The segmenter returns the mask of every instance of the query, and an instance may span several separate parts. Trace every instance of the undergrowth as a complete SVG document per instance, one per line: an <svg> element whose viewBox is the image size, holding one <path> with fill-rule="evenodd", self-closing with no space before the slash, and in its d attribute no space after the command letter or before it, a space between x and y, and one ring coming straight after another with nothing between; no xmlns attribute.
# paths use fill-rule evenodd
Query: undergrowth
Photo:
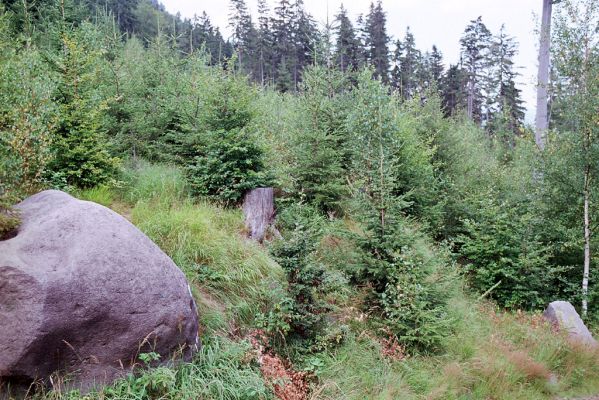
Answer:
<svg viewBox="0 0 599 400"><path fill-rule="evenodd" d="M569 342L566 338L552 331L538 314L516 312L506 313L489 302L469 297L460 290L453 292L449 302L447 318L455 321L452 334L440 338L439 351L433 354L407 351L404 344L380 324L378 310L365 307L371 289L367 286L350 289L344 270L334 271L333 265L359 262L359 253L348 238L338 235L339 229L360 232L354 221L348 220L336 223L343 226L325 228L309 261L340 282L330 287L337 289L316 294L323 303L328 305L321 316L323 327L312 340L310 349L297 349L301 341L280 342L277 351L292 358L294 370L304 371L311 377L311 400L354 399L552 399L561 396L579 396L598 393L599 389L599 353ZM141 164L128 170L119 187L101 187L76 193L79 197L111 207L127 217L162 248L185 273L192 284L200 315L203 346L192 362L138 371L97 392L82 395L62 389L37 393L38 399L270 399L275 397L269 380L265 379L245 333L265 323L265 318L276 325L285 319L284 301L288 295L286 273L271 257L265 248L245 239L241 212L189 198L183 175L173 166Z"/></svg>

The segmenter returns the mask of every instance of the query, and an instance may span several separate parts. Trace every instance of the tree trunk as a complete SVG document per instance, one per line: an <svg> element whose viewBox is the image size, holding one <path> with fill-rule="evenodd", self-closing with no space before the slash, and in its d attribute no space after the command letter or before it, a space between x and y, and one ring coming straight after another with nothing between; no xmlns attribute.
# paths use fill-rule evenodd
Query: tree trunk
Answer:
<svg viewBox="0 0 599 400"><path fill-rule="evenodd" d="M585 169L584 182L584 264L582 288L582 315L584 319L587 315L588 303L588 285L590 269L590 235L591 237L590 229L589 206L590 198L589 191L590 169L588 164Z"/></svg>
<svg viewBox="0 0 599 400"><path fill-rule="evenodd" d="M274 206L274 192L273 188L257 188L248 192L245 196L242 208L245 218L245 224L248 231L248 236L258 242L262 242L268 228L272 223L275 215Z"/></svg>
<svg viewBox="0 0 599 400"><path fill-rule="evenodd" d="M474 104L475 87L474 82L474 77L475 71L471 71L471 75L470 79L468 83L468 88L467 109L467 115L470 120L473 120Z"/></svg>
<svg viewBox="0 0 599 400"><path fill-rule="evenodd" d="M548 126L548 96L549 74L550 48L552 1L553 0L543 0L543 6L541 26L538 65L537 102L535 124L535 141L537 146L540 150L544 150L545 144L545 137Z"/></svg>

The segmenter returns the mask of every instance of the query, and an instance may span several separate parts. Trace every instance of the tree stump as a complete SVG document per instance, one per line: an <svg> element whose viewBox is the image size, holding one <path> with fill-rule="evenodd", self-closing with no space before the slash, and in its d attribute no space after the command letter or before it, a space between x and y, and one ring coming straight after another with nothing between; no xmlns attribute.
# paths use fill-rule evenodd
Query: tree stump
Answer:
<svg viewBox="0 0 599 400"><path fill-rule="evenodd" d="M248 236L252 239L262 243L267 230L272 223L275 215L274 206L274 189L270 188L256 188L246 193L242 207L245 218L245 224L248 231Z"/></svg>

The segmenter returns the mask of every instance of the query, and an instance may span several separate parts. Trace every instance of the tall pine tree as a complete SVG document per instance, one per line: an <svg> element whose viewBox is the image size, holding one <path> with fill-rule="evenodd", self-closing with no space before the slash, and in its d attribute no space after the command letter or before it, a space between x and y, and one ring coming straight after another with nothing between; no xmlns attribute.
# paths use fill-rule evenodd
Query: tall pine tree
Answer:
<svg viewBox="0 0 599 400"><path fill-rule="evenodd" d="M360 64L360 43L353 26L352 23L347 14L347 10L341 5L339 12L336 17L337 28L336 31L337 36L336 47L335 62L339 69L344 72L351 71L357 71Z"/></svg>
<svg viewBox="0 0 599 400"><path fill-rule="evenodd" d="M370 10L366 18L364 29L365 37L365 44L367 59L373 68L375 78L380 78L384 83L388 83L389 79L389 53L388 44L390 39L386 32L386 18L385 13L382 7L382 1L378 0L376 4L370 3Z"/></svg>
<svg viewBox="0 0 599 400"><path fill-rule="evenodd" d="M419 84L419 75L421 54L416 48L415 39L408 26L402 46L402 55L400 58L400 91L404 99L412 98L417 92Z"/></svg>
<svg viewBox="0 0 599 400"><path fill-rule="evenodd" d="M491 38L491 33L482 21L482 17L478 17L476 20L472 20L466 28L460 41L462 66L466 72L467 76L467 113L468 117L475 121L480 123L482 120L484 98L483 89L485 77L484 72L487 65Z"/></svg>
<svg viewBox="0 0 599 400"><path fill-rule="evenodd" d="M524 110L520 94L521 91L516 87L515 80L519 74L515 71L514 58L517 53L517 43L514 38L508 35L505 30L505 26L503 24L498 34L494 37L491 49L491 66L492 70L491 81L494 91L494 96L491 100L495 111L497 115L490 118L491 130L499 128L494 125L496 119L502 120L507 129L514 134L517 134L524 118Z"/></svg>

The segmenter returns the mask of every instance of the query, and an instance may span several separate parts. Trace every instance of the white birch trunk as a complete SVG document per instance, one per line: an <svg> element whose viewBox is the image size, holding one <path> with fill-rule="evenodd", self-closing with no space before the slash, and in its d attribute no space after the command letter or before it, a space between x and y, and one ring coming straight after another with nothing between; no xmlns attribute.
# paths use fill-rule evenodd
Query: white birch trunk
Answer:
<svg viewBox="0 0 599 400"><path fill-rule="evenodd" d="M587 165L585 168L584 183L584 257L583 275L582 288L582 315L584 319L587 315L588 305L588 287L590 268L590 235L591 237L590 229L589 206L590 198L589 191L590 169Z"/></svg>
<svg viewBox="0 0 599 400"><path fill-rule="evenodd" d="M541 26L538 65L537 99L535 125L535 141L537 146L540 150L544 150L545 144L545 137L548 126L548 96L549 74L550 48L551 22L552 4L552 0L543 0L543 8Z"/></svg>

